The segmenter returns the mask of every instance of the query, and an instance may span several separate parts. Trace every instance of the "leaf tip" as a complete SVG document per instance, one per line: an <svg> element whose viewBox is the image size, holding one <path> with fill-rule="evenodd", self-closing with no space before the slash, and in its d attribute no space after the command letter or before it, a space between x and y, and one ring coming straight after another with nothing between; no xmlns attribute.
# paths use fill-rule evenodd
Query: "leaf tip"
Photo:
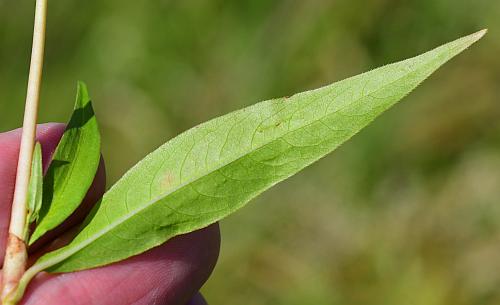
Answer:
<svg viewBox="0 0 500 305"><path fill-rule="evenodd" d="M35 153L35 154L40 153L41 153L41 143L38 141L36 141L34 149Z"/></svg>
<svg viewBox="0 0 500 305"><path fill-rule="evenodd" d="M478 41L487 33L488 29L484 29L469 35L465 36L447 44L443 45L442 50L448 54L448 58L446 61L457 55L470 47Z"/></svg>
<svg viewBox="0 0 500 305"><path fill-rule="evenodd" d="M81 81L77 81L78 90L79 89L86 89L87 87L85 82Z"/></svg>
<svg viewBox="0 0 500 305"><path fill-rule="evenodd" d="M488 30L487 28L484 29L479 31L471 35L471 39L472 37L474 41L475 42L479 40L484 36L487 34Z"/></svg>
<svg viewBox="0 0 500 305"><path fill-rule="evenodd" d="M83 108L84 105L89 103L90 101L90 97L88 92L87 85L82 81L78 81L77 84L77 96L75 109L82 108Z"/></svg>

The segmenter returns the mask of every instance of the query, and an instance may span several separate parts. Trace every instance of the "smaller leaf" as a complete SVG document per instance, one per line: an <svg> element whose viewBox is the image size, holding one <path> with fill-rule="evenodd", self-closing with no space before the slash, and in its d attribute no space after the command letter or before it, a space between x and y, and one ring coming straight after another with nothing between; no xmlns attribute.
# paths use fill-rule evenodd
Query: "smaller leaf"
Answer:
<svg viewBox="0 0 500 305"><path fill-rule="evenodd" d="M79 81L76 102L73 114L69 123L54 154L53 159L43 182L43 200L36 228L28 244L32 244L47 232L55 228L65 221L80 205L93 181L100 161L100 136L98 126L86 85Z"/></svg>
<svg viewBox="0 0 500 305"><path fill-rule="evenodd" d="M28 229L31 224L37 221L39 214L40 209L42 205L43 185L43 171L42 158L41 145L37 142L34 149L32 164L30 181L28 193L28 210L25 233L26 239L29 233Z"/></svg>

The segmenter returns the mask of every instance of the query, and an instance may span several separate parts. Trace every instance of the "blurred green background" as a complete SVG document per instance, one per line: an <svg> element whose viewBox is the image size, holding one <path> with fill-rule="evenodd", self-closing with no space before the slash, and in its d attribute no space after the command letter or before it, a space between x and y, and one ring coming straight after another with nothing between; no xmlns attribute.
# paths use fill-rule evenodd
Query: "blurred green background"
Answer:
<svg viewBox="0 0 500 305"><path fill-rule="evenodd" d="M218 115L267 99L310 89L386 64L419 54L438 45L488 26L490 31L486 38L439 71L405 100L333 154L260 197L237 214L222 222L223 242L220 263L203 291L211 304L239 304L440 305L467 305L500 304L500 1L494 0L302 0L256 0L246 1L192 0L176 1L68 0L50 1L47 52L40 121L66 121L72 110L77 79L86 81L90 88L103 133L104 149L111 183L149 152L182 131ZM21 125L31 41L33 1L0 0L0 132L15 128Z"/></svg>

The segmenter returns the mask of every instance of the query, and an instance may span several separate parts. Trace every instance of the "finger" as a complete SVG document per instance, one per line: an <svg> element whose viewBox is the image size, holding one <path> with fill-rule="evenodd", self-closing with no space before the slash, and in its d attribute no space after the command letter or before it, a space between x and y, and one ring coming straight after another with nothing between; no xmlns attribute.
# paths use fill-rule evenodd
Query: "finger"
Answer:
<svg viewBox="0 0 500 305"><path fill-rule="evenodd" d="M198 293L185 305L208 305L208 304L204 298L201 294L202 293ZM168 305L166 302L165 305Z"/></svg>
<svg viewBox="0 0 500 305"><path fill-rule="evenodd" d="M10 211L17 167L17 161L22 130L21 128L10 132L0 134L0 208L2 212L0 215L0 259L3 259L10 215ZM62 232L81 222L85 216L92 207L102 196L105 190L105 171L104 162L101 160L98 171L91 187L88 193L79 208L62 224L55 229L49 232L30 248L30 252L33 252L56 237ZM65 125L58 123L50 123L37 126L37 140L42 144L42 157L45 171L48 168L54 152L65 129Z"/></svg>
<svg viewBox="0 0 500 305"><path fill-rule="evenodd" d="M47 304L70 305L113 305L124 304L145 305L158 304L179 305L186 304L189 300L200 288L207 279L214 267L218 257L220 242L219 226L215 224L205 229L174 238L164 245L122 262L96 269L58 275L41 274L31 283L24 300L23 305L38 305Z"/></svg>
<svg viewBox="0 0 500 305"><path fill-rule="evenodd" d="M0 222L0 260L3 261L4 254L8 230L12 200L15 182L21 134L21 129L16 130L0 134ZM42 145L42 157L45 162L45 168L48 166L46 160L50 160L64 130L64 125L60 124L44 124L37 127L37 139Z"/></svg>
<svg viewBox="0 0 500 305"><path fill-rule="evenodd" d="M182 236L173 239L166 244L141 255L123 262L97 269L55 276L43 274L36 278L27 293L26 304L45 304L46 302L54 304L77 304L87 305L126 304L147 305L154 304L159 300L166 300L167 304L185 304L192 295L199 290L210 274L217 260L220 243L220 236L218 226L214 225L208 228ZM52 149L44 149L44 153L55 148L55 144ZM11 171L15 173L15 165ZM44 156L44 160L51 159Z"/></svg>

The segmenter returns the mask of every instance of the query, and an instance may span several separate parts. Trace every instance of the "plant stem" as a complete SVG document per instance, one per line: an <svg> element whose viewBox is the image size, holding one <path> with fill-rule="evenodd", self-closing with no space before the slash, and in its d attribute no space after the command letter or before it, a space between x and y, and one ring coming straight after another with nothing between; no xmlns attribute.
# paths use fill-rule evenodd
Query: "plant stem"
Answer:
<svg viewBox="0 0 500 305"><path fill-rule="evenodd" d="M16 180L9 232L9 236L3 268L3 279L2 300L4 305L9 304L6 302L9 297L17 288L19 281L25 270L27 258L27 249L24 232L27 219L27 201L29 184L36 132L36 126L41 83L42 77L46 26L47 4L47 0L36 0L35 18L31 61L28 84L24 118L22 135L18 163Z"/></svg>

